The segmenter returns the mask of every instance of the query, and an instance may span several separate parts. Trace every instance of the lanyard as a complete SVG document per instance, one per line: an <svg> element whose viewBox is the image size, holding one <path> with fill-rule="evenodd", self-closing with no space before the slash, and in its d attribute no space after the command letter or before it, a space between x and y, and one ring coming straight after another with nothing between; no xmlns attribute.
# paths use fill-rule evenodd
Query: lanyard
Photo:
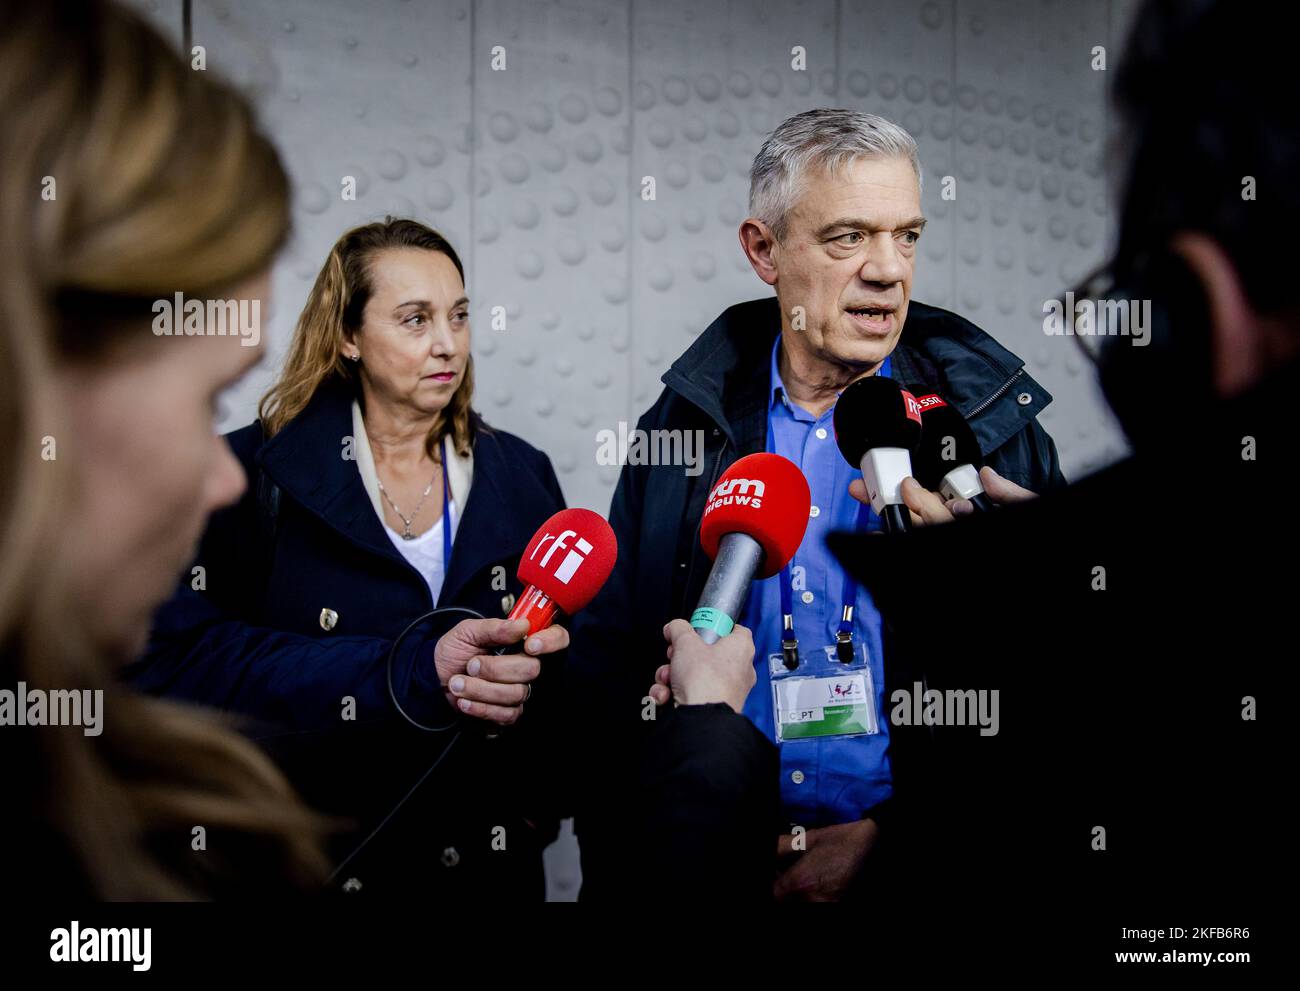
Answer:
<svg viewBox="0 0 1300 991"><path fill-rule="evenodd" d="M793 626L793 603L791 569L792 560L779 572L781 615L780 640L782 645L783 663L788 670L795 670L799 664L799 649ZM842 585L840 620L836 635L836 652L838 660L849 664L854 658L853 635L853 622L858 586L856 579L845 569ZM859 504L853 526L854 531L863 530L869 518L870 509L866 504ZM770 408L767 419L766 451L776 453ZM889 376L891 364L887 356L879 371L879 375Z"/></svg>
<svg viewBox="0 0 1300 991"><path fill-rule="evenodd" d="M452 549L452 541L450 507L450 494L448 476L448 465L445 436L441 439L441 449L443 485L443 530L442 534L443 554L443 569L444 581L449 568Z"/></svg>

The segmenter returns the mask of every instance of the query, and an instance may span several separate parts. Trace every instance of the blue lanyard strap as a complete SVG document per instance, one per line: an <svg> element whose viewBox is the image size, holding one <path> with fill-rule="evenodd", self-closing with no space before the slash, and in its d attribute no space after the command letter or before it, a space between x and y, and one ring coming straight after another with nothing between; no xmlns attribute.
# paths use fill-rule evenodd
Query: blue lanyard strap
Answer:
<svg viewBox="0 0 1300 991"><path fill-rule="evenodd" d="M791 560L781 571L779 576L781 609L780 634L784 665L791 670L797 668L799 663L798 640L794 632ZM854 652L852 635L858 583L847 570L843 573L840 618L836 639L837 658L847 664L853 660ZM860 531L866 528L871 508L864 504L859 504L852 529ZM771 411L769 407L765 449L776 454ZM887 357L878 374L889 376L891 362Z"/></svg>
<svg viewBox="0 0 1300 991"><path fill-rule="evenodd" d="M452 540L450 506L450 493L448 477L448 466L446 440L444 435L441 441L441 450L443 485L443 531L442 535L443 551L443 569L444 581L449 568L452 550Z"/></svg>

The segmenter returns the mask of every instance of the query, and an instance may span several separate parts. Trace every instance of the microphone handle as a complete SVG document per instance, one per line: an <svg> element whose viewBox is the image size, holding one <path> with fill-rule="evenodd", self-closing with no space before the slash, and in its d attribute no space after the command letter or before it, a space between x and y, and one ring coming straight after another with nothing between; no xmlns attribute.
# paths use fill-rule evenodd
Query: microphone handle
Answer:
<svg viewBox="0 0 1300 991"><path fill-rule="evenodd" d="M911 452L908 448L877 447L866 450L860 465L865 486L872 499L872 506L881 518L886 533L900 533L910 531L911 525L909 510L901 501L900 487L903 479L912 474Z"/></svg>
<svg viewBox="0 0 1300 991"><path fill-rule="evenodd" d="M912 528L909 509L905 504L891 503L884 506L880 516L885 532L890 533L901 533L910 531Z"/></svg>
<svg viewBox="0 0 1300 991"><path fill-rule="evenodd" d="M698 605L691 617L691 624L706 643L713 643L730 632L742 608L751 583L763 562L764 553L760 544L747 534L734 532L724 535L719 542L719 548Z"/></svg>
<svg viewBox="0 0 1300 991"><path fill-rule="evenodd" d="M529 584L521 594L507 618L511 620L523 618L529 621L527 637L551 625L559 611L557 602L534 585Z"/></svg>

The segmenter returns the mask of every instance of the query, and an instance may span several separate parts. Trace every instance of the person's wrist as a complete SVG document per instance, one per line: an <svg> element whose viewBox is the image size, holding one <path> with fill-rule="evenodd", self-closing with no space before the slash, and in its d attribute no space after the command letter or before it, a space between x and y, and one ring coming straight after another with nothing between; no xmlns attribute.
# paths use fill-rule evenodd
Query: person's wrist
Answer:
<svg viewBox="0 0 1300 991"><path fill-rule="evenodd" d="M447 719L457 712L454 705L446 696L446 682L450 677L450 673L445 676L436 659L438 638L428 638L415 644L413 648L413 657L409 657L411 676L407 694L407 701L421 712L440 721Z"/></svg>
<svg viewBox="0 0 1300 991"><path fill-rule="evenodd" d="M693 680L690 691L683 685L677 695L678 705L694 705L724 704L738 713L742 710L747 692L740 691L738 687L716 679L710 678L703 681Z"/></svg>

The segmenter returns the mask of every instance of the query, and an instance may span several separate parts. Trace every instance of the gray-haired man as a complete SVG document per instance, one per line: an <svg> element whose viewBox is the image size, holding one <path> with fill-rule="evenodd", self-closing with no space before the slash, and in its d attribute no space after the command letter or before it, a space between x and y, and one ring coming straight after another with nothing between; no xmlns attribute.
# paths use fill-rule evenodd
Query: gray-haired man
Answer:
<svg viewBox="0 0 1300 991"><path fill-rule="evenodd" d="M740 244L756 274L776 295L726 309L664 375L665 391L637 425L642 429L703 430L707 472L695 478L672 466L625 466L609 515L619 540L620 563L599 597L574 625L570 663L576 691L587 693L585 711L605 721L601 752L619 763L593 769L600 781L627 779L627 747L647 740L641 700L662 659L660 630L669 619L691 615L710 568L697 535L707 495L730 462L753 452L771 450L799 464L812 489L812 516L802 545L785 573L753 585L743 623L754 633L757 682L745 703L744 713L781 748L782 821L771 826L776 898L837 899L852 895L878 837L887 837L894 778L908 757L890 750L886 698L892 684L910 685L924 673L902 670L885 655L879 615L869 595L847 578L824 545L831 530L879 528L879 519L848 492L857 471L844 462L834 443L831 416L839 391L861 377L880 373L938 394L967 416L995 477L988 484L1039 491L1064 484L1053 442L1034 418L1052 399L1024 370L1023 362L966 319L909 298L925 221L920 204L920 169L915 142L903 129L875 115L819 108L788 119L767 138L751 171L750 216L740 227ZM615 788L593 787L579 816L585 897L619 897L638 868L627 858L625 808ZM830 677L847 677L864 697L860 720L783 721L784 701ZM800 645L798 669L782 663L781 628L788 610ZM852 606L851 659L846 666L833 652L846 606Z"/></svg>

